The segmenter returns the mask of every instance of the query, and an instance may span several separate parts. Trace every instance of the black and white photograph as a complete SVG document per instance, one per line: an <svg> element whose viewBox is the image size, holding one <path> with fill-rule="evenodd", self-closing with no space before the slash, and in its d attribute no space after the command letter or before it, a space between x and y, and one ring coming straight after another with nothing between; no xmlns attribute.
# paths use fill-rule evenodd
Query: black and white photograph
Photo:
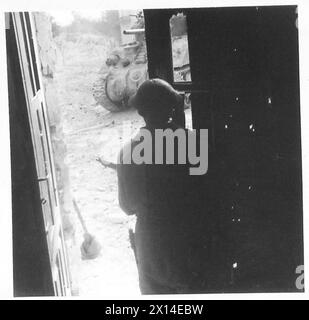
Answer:
<svg viewBox="0 0 309 320"><path fill-rule="evenodd" d="M1 43L3 70L1 96L5 96L3 112L6 116L7 139L7 168L2 168L11 182L2 194L10 207L3 209L3 217L10 227L11 244L6 249L12 258L11 275L12 296L16 298L43 297L82 298L160 297L203 296L214 294L218 297L241 294L305 294L305 244L305 176L308 159L305 115L309 121L301 95L306 79L302 78L302 32L308 36L299 19L302 7L297 3L237 3L221 5L214 2L173 2L160 7L146 3L144 7L104 7L104 0L100 7L89 6L87 10L73 5L66 8L4 10Z"/></svg>

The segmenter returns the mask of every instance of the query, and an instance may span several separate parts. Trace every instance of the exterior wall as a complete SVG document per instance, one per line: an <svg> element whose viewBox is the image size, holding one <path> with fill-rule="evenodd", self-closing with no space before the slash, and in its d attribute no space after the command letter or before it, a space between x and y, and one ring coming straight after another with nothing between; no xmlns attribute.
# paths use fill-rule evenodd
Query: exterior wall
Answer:
<svg viewBox="0 0 309 320"><path fill-rule="evenodd" d="M50 17L47 14L39 12L34 14L36 26L39 54L41 62L41 70L43 77L44 88L50 127L52 141L57 175L57 180L61 205L63 221L63 226L66 237L72 236L74 229L70 221L69 217L72 206L72 201L70 193L69 169L65 163L66 151L66 146L64 140L62 124L62 111L57 96L57 91L56 80L54 76L55 70L57 65L61 59L60 53L53 40L52 34Z"/></svg>
<svg viewBox="0 0 309 320"><path fill-rule="evenodd" d="M55 77L55 72L57 67L61 66L62 60L61 52L57 47L53 39L51 19L48 15L42 12L35 12L34 17L36 28L36 34L38 42L38 48L41 65L41 70L43 78L44 89L49 121L56 170L62 220L63 229L66 242L68 249L69 262L71 268L78 263L76 260L79 255L78 250L75 244L75 223L76 215L72 203L72 195L70 189L70 184L69 169L65 162L67 150L64 138L62 122L62 109L57 97L57 80ZM77 282L74 278L72 282L73 294L77 289Z"/></svg>

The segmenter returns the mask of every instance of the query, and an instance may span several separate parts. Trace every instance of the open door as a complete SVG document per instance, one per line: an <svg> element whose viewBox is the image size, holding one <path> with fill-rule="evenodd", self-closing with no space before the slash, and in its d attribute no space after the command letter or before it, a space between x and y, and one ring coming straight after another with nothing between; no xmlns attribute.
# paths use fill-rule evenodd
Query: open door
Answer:
<svg viewBox="0 0 309 320"><path fill-rule="evenodd" d="M209 130L209 169L202 184L196 188L204 202L200 207L201 212L212 216L212 243L216 243L213 252L206 252L202 258L217 262L208 273L215 282L209 284L208 290L218 292L297 291L295 283L297 276L295 269L303 264L301 146L298 62L298 38L296 6L267 7L151 9L144 10L149 72L149 78L159 77L169 82L179 91L191 93L193 128L204 128ZM180 81L175 80L170 19L174 17L186 17L190 70L190 76Z"/></svg>
<svg viewBox="0 0 309 320"><path fill-rule="evenodd" d="M68 266L67 257L62 227L57 187L50 134L44 95L44 90L40 70L40 65L37 48L35 27L32 15L28 12L20 12L11 14L18 51L20 65L23 81L23 87L26 100L28 115L33 146L36 169L43 215L44 225L48 248L54 290L54 294L58 296L65 296L71 294L70 285L70 276Z"/></svg>

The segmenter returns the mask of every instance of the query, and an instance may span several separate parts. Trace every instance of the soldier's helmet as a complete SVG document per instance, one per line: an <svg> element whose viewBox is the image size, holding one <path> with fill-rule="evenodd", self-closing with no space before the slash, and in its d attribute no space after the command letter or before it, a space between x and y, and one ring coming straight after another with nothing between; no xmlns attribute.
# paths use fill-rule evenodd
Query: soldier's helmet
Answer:
<svg viewBox="0 0 309 320"><path fill-rule="evenodd" d="M179 93L167 82L161 79L155 78L156 79L145 80L140 86L135 94L131 97L128 104L136 108L141 116L145 117L159 116L161 113L161 116L165 117L171 114L174 108L181 104L183 99Z"/></svg>

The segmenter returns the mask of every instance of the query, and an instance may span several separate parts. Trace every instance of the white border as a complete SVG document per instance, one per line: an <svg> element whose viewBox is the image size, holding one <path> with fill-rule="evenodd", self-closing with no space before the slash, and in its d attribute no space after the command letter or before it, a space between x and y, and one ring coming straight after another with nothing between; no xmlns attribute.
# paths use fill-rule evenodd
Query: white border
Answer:
<svg viewBox="0 0 309 320"><path fill-rule="evenodd" d="M309 260L308 243L309 219L307 215L309 208L309 110L306 106L309 106L309 47L308 43L309 35L309 0L287 1L246 1L242 0L236 1L211 0L207 1L197 0L168 0L145 1L137 0L130 1L122 0L89 0L85 1L67 0L55 0L51 1L31 0L24 2L20 0L2 0L0 6L0 100L0 141L1 145L0 170L0 262L0 298L9 299L13 297L12 284L12 257L11 208L10 164L8 102L7 95L7 83L4 23L4 11L13 11L84 10L90 10L125 9L148 8L189 7L215 7L246 6L279 5L298 5L299 22L300 68L302 143L303 175L303 198L304 222L305 268L305 274L309 275ZM160 299L205 299L209 300L218 299L226 300L235 299L308 299L309 279L305 277L305 286L307 293L225 294L188 295L166 296L125 296L121 298L149 300L156 297ZM93 297L94 299L103 298L108 300L120 297ZM82 297L73 299L82 299Z"/></svg>

